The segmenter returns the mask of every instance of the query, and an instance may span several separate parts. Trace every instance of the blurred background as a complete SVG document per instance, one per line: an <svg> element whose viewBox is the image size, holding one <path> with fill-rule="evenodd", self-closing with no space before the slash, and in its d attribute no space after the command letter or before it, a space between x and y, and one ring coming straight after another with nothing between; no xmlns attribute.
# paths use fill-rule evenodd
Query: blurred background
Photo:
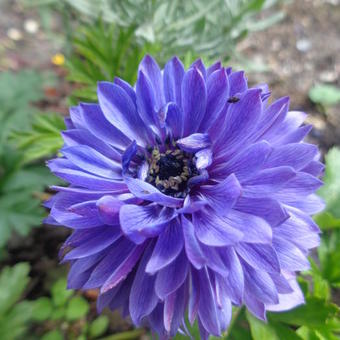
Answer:
<svg viewBox="0 0 340 340"><path fill-rule="evenodd" d="M218 59L236 69L245 69L251 85L268 82L274 99L287 95L291 96L291 109L306 111L309 115L306 121L314 126L308 141L320 146L327 168L324 179L325 185L319 192L327 204L326 211L314 217L323 232L321 247L311 255L311 270L300 275L299 281L306 298L306 305L285 313L269 313L267 324L255 319L243 310L235 310L232 325L223 339L307 339L339 339L340 333L339 305L340 299L340 148L340 0L330 0L171 0L0 0L0 339L40 339L47 340L70 339L104 339L108 340L131 339L152 339L147 329L133 329L129 321L121 319L119 313L106 311L100 316L96 313L96 291L77 292L66 290L67 265L58 265L58 251L69 232L64 228L41 225L46 213L41 203L52 195L47 186L61 182L49 173L45 166L45 160L55 156L62 145L60 130L64 129L63 116L68 115L68 107L80 101L87 102L96 101L96 81L101 80L112 80L116 75L134 84L138 64L146 53L152 54L162 66L173 55L179 56L187 67L198 57L202 57L206 65ZM199 339L195 324L192 330L195 339Z"/></svg>

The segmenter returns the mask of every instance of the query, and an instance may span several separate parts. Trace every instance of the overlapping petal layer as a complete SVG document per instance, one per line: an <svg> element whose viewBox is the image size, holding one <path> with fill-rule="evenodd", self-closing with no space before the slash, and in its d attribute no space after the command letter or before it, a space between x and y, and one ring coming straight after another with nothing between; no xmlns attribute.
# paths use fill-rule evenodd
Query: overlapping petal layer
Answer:
<svg viewBox="0 0 340 340"><path fill-rule="evenodd" d="M72 263L67 285L74 289L100 289L98 308L120 309L124 316L129 315L136 326L147 325L163 339L171 338L180 330L186 333L185 314L191 323L197 319L202 339L207 339L210 334L218 336L227 328L231 318L231 305L244 305L258 318L265 319L266 310L286 310L304 302L294 272L308 268L307 252L319 244L319 229L309 216L323 209L323 203L314 193L322 183L318 178L323 170L316 147L302 141L311 128L302 125L306 114L288 111L289 99L283 98L268 104L269 91L265 85L249 89L243 72L233 72L217 63L207 69L199 59L186 71L178 58L171 59L162 71L149 55L141 62L135 88L118 78L113 82L100 82L98 86L98 104L82 104L72 109L67 131L62 133L65 143L61 152L63 156L47 163L53 173L69 183L70 187L54 187L58 193L47 203L51 210L48 223L72 228L73 232L61 250L63 260Z"/></svg>

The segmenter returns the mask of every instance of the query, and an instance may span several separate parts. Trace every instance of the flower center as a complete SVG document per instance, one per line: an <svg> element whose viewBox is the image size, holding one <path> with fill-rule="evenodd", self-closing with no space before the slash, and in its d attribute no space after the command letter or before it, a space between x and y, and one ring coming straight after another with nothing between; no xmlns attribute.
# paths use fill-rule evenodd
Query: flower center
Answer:
<svg viewBox="0 0 340 340"><path fill-rule="evenodd" d="M189 190L188 185L188 180L195 175L197 175L197 170L192 160L193 156L177 148L168 150L163 153L162 154L158 148L154 148L151 153L151 156L148 161L149 163L149 172L146 181L158 188L163 193L176 197L185 197Z"/></svg>

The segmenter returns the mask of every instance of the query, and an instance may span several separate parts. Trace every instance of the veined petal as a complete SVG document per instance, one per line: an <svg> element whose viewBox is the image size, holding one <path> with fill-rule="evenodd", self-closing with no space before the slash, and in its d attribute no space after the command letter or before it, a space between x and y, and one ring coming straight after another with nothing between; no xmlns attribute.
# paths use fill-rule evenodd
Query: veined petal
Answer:
<svg viewBox="0 0 340 340"><path fill-rule="evenodd" d="M204 133L196 133L192 134L187 137L177 140L177 144L183 151L194 153L210 146L211 144L211 140L208 134Z"/></svg>
<svg viewBox="0 0 340 340"><path fill-rule="evenodd" d="M200 125L205 113L207 102L207 92L204 80L202 75L199 70L195 67L188 70L185 74L183 78L181 93L183 113L184 117L184 124L183 135L187 136L197 131Z"/></svg>
<svg viewBox="0 0 340 340"><path fill-rule="evenodd" d="M108 82L98 82L98 98L100 106L107 120L113 124L118 129L125 132L123 133L132 140L136 140L139 145L145 146L147 139L147 133L148 129L138 114L135 105L128 94L118 85Z"/></svg>
<svg viewBox="0 0 340 340"><path fill-rule="evenodd" d="M120 222L123 233L134 242L138 244L143 243L147 235L151 235L155 236L159 234L166 226L168 222L176 216L174 210L170 208L164 208L156 204L151 204L146 206L142 206L126 204L120 208Z"/></svg>
<svg viewBox="0 0 340 340"><path fill-rule="evenodd" d="M165 267L175 260L180 253L183 248L183 238L181 230L181 226L177 219L173 219L166 228L159 236L152 254L150 259L146 267L146 272L153 274L158 271Z"/></svg>
<svg viewBox="0 0 340 340"><path fill-rule="evenodd" d="M231 173L231 175L221 182L215 185L206 185L200 187L200 193L208 203L215 212L220 215L227 215L229 211L234 205L241 194L241 187L235 175Z"/></svg>

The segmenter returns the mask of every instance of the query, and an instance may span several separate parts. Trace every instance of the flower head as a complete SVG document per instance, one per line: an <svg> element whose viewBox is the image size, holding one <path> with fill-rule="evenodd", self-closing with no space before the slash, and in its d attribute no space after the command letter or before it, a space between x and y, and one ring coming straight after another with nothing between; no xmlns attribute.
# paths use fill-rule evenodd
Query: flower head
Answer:
<svg viewBox="0 0 340 340"><path fill-rule="evenodd" d="M295 272L308 269L307 251L319 244L318 228L309 216L321 210L323 204L314 193L322 183L317 177L323 169L317 147L302 141L312 127L303 125L305 113L288 111L289 99L285 97L268 104L269 90L265 84L249 89L243 72L235 72L216 63L207 69L199 59L186 71L178 58L171 59L162 71L149 55L141 62L135 89L119 77L112 82L98 82L98 104L84 104L71 108L66 130L62 133L65 143L61 152L64 156L48 162L53 173L71 184L67 187L54 187L58 192L47 204L51 209L48 223L66 226L74 230L61 249L62 259L71 263L67 286L74 289L99 289L98 309L120 309L125 316L129 315L136 326L147 325L164 339L174 336L179 329L186 333L185 314L191 323L197 319L202 339L207 339L210 334L221 335L230 322L232 305L244 305L258 318L265 319L266 310L287 310L303 302L303 296L296 282Z"/></svg>

